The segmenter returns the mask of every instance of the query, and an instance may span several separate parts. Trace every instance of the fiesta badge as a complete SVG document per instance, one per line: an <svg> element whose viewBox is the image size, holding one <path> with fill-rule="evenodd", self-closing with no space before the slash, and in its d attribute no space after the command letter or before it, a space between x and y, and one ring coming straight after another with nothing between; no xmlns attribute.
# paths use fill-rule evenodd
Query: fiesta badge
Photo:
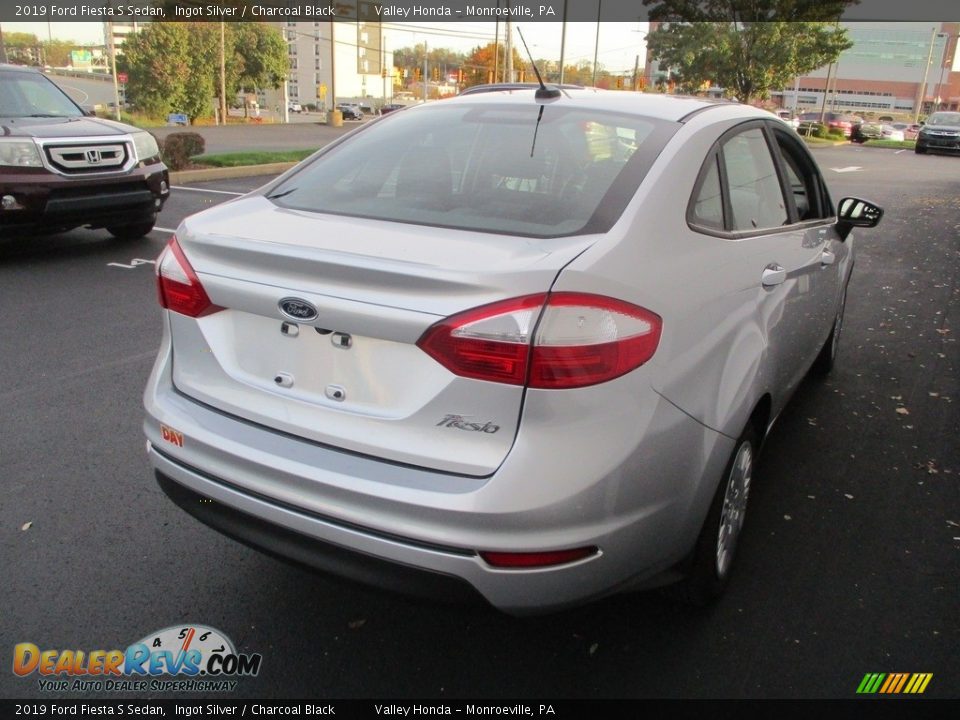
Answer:
<svg viewBox="0 0 960 720"><path fill-rule="evenodd" d="M291 297L280 299L278 306L281 312L290 319L300 322L310 321L314 319L318 316L318 312L315 306L303 299Z"/></svg>

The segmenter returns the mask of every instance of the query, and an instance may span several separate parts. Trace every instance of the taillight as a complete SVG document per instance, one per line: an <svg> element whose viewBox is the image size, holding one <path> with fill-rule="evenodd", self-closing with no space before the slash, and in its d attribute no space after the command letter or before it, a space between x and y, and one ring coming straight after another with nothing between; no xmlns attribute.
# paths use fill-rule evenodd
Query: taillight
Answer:
<svg viewBox="0 0 960 720"><path fill-rule="evenodd" d="M616 299L584 293L559 292L521 297L480 307L448 318L430 327L418 341L418 346L456 375L477 379L547 389L569 389L606 382L637 368L652 357L658 345L662 326L661 318L648 310Z"/></svg>
<svg viewBox="0 0 960 720"><path fill-rule="evenodd" d="M162 307L193 318L203 317L224 309L219 306L212 304L194 270L186 258L175 236L173 236L158 259L156 269L158 285L158 298Z"/></svg>

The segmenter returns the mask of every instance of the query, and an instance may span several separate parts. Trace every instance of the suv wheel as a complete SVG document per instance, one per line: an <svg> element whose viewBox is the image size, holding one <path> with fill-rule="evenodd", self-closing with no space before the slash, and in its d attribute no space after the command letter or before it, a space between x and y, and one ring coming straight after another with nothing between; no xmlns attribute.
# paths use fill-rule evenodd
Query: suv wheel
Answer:
<svg viewBox="0 0 960 720"><path fill-rule="evenodd" d="M918 143L915 147L915 153L918 154L926 154L927 150L927 148L919 145Z"/></svg>
<svg viewBox="0 0 960 720"><path fill-rule="evenodd" d="M155 218L148 220L133 224L118 226L111 226L106 228L108 232L116 238L122 240L131 240L140 238L151 232L155 224Z"/></svg>

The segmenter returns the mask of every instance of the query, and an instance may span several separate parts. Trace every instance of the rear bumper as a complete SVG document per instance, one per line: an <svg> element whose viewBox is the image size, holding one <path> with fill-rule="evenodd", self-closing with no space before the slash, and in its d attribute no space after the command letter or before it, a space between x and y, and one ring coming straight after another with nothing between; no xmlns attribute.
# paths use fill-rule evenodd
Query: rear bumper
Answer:
<svg viewBox="0 0 960 720"><path fill-rule="evenodd" d="M702 426L652 392L646 412L636 411L630 434L654 438L650 447L620 448L603 442L601 433L586 439L581 425L572 435L533 419L523 423L513 450L499 469L489 477L464 477L389 463L319 445L234 418L182 395L172 386L170 341L166 336L144 396L149 459L165 491L179 505L206 524L248 544L339 575L380 586L386 584L396 590L442 596L462 595L465 586L502 611L525 614L571 606L621 590L652 585L686 556L693 545L732 446L731 440ZM493 567L485 562L479 551L549 551L596 545L598 554L563 566L518 570ZM524 428L541 426L542 434L525 435ZM388 574L376 569L394 566Z"/></svg>

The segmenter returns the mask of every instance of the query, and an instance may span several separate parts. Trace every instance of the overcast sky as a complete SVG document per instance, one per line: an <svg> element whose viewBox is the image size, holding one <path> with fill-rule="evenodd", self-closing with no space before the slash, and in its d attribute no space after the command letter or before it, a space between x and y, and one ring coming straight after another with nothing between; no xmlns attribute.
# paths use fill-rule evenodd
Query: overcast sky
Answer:
<svg viewBox="0 0 960 720"><path fill-rule="evenodd" d="M454 23L385 23L387 50L426 41L430 48L448 48L460 51L466 51L494 40L495 22L458 22ZM632 71L636 56L640 54L640 66L644 64L647 23L605 22L600 27L598 62L607 70L613 72ZM79 43L103 44L103 24L94 22L65 22L39 23L3 22L4 32L30 32L42 40L48 38L48 25L54 39L72 40ZM514 23L523 33L535 58L559 60L561 47L562 23L558 22ZM567 24L565 51L565 65L577 64L581 60L593 61L597 24L585 22ZM514 42L519 52L524 54L519 38L514 33ZM501 41L503 36L503 23L500 27Z"/></svg>

